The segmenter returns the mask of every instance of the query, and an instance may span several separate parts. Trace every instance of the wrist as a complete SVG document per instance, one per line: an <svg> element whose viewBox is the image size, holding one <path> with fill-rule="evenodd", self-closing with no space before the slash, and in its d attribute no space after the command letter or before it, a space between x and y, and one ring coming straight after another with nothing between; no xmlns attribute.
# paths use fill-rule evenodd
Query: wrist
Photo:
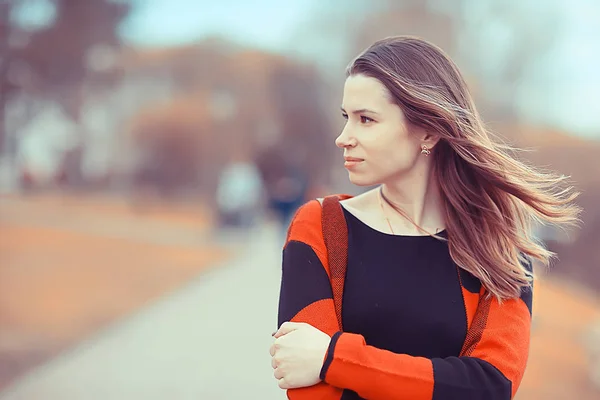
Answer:
<svg viewBox="0 0 600 400"><path fill-rule="evenodd" d="M331 338L323 359L323 364L319 376L321 380L325 380L326 375L329 368L332 362L334 357L335 347L338 340L342 333L341 331L337 331Z"/></svg>

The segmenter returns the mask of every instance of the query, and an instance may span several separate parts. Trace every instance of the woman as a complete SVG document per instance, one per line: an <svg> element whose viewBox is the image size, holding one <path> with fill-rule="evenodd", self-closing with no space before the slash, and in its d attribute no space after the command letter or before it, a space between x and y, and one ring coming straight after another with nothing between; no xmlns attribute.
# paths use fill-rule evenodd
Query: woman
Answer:
<svg viewBox="0 0 600 400"><path fill-rule="evenodd" d="M531 222L575 225L580 210L572 203L577 194L557 187L565 178L539 172L509 156L509 148L494 142L485 129L457 67L437 46L413 37L394 37L375 42L349 65L343 94L342 115L348 120L336 143L343 153L350 180L357 185L377 188L341 201L348 232L347 266L341 315L343 331L337 319L329 276L329 265L323 235L320 201L314 200L303 205L292 221L283 253L283 273L279 309L279 327L270 350L275 377L290 399L508 399L514 397L526 367L529 345L533 275L530 260L535 259L546 265L553 254L534 241Z"/></svg>

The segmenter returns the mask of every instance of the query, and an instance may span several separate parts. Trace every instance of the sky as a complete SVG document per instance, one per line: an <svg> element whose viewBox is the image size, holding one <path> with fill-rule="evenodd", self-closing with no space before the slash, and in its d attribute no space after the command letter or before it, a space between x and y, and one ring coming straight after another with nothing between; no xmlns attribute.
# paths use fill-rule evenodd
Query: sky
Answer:
<svg viewBox="0 0 600 400"><path fill-rule="evenodd" d="M290 1L285 2L278 0L211 0L142 0L125 23L121 32L125 39L141 46L155 46L176 45L191 42L212 33L226 35L236 41L279 52L286 46L295 27L300 26L307 16L316 0Z"/></svg>
<svg viewBox="0 0 600 400"><path fill-rule="evenodd" d="M136 0L137 4L119 30L124 40L130 44L142 47L175 46L194 42L207 36L217 34L247 45L271 51L288 52L296 50L290 44L293 38L297 38L310 19L326 1L329 9L336 4L336 0L297 0L291 1L265 0ZM532 8L532 17L543 10L550 1L561 7L566 29L554 51L547 59L540 60L542 67L530 78L532 85L524 85L517 101L526 117L531 121L554 125L580 135L600 138L600 45L600 2L595 0L513 0ZM27 12L21 13L21 20L33 24L43 21L52 12L44 3L48 0L25 0ZM352 0L340 1L340 6L348 7ZM328 48L321 43L319 48Z"/></svg>

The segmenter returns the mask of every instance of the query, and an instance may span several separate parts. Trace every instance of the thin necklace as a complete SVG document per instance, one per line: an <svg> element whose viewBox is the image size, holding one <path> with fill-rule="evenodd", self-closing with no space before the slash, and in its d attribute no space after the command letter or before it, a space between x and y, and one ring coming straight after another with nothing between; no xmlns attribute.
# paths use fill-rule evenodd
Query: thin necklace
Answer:
<svg viewBox="0 0 600 400"><path fill-rule="evenodd" d="M379 203L381 210L382 214L387 222L390 230L392 234L396 234L395 233L390 222L390 221L385 212L383 206L382 197L381 188L380 186L380 190L378 192L379 196L378 194Z"/></svg>
<svg viewBox="0 0 600 400"><path fill-rule="evenodd" d="M389 227L392 234L395 234L390 221L386 214L384 210L383 205L382 199L391 207L400 214L407 219L418 229L423 232L430 236L436 236L440 232L440 228L436 228L435 234L432 234L421 227L417 224L400 209L396 206L388 199L387 199L383 193L382 186L380 186L378 192L379 196L378 197L381 210L384 217L387 222Z"/></svg>

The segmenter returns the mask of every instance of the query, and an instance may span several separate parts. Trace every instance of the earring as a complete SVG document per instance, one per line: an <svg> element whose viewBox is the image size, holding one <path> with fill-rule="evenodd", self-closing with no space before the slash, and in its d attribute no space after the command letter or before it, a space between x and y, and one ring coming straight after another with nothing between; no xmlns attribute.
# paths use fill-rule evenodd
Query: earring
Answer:
<svg viewBox="0 0 600 400"><path fill-rule="evenodd" d="M425 154L425 156L428 156L431 152L427 146L423 144L421 147L422 151L421 149L421 154Z"/></svg>

